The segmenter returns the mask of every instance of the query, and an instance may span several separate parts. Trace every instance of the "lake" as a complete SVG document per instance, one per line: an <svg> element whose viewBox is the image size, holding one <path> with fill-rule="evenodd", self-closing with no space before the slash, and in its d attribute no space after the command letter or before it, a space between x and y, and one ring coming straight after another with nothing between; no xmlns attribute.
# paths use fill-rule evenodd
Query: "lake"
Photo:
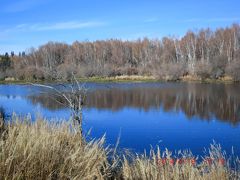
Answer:
<svg viewBox="0 0 240 180"><path fill-rule="evenodd" d="M85 86L88 90L83 112L84 120L84 131L86 132L91 129L90 138L99 138L106 132L106 140L108 144L114 145L120 135L120 140L119 149L127 148L135 152L143 152L144 149L149 150L151 145L154 147L158 146L172 150L189 149L195 154L201 155L205 147L208 148L210 144L213 140L222 145L223 149L229 152L234 148L235 154L240 155L240 84L212 84L190 83L85 83ZM64 105L57 103L51 92L45 89L39 87L28 85L0 85L0 104L10 116L13 112L25 117L29 112L33 118L39 113L44 117L49 119L68 120L70 114L69 109Z"/></svg>

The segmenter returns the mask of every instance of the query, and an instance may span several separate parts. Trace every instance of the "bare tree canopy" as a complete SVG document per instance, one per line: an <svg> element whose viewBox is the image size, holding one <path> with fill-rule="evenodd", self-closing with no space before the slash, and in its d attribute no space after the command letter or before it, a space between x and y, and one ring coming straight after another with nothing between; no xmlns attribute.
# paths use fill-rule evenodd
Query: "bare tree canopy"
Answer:
<svg viewBox="0 0 240 180"><path fill-rule="evenodd" d="M0 57L0 78L13 77L17 79L28 80L55 80L60 78L67 80L71 78L71 74L73 71L77 78L82 77L100 76L104 77L122 75L152 75L158 78L174 80L186 75L197 76L203 79L208 78L217 79L226 76L230 76L236 80L240 80L240 25L234 24L230 27L217 29L213 31L209 29L203 29L196 32L189 31L181 38L164 37L160 40L156 39L151 40L147 38L141 39L134 41L125 41L112 39L103 41L85 42L75 42L71 45L55 42L50 42L41 46L37 49L30 49L26 54L20 53L19 57L12 52L10 57L7 53Z"/></svg>

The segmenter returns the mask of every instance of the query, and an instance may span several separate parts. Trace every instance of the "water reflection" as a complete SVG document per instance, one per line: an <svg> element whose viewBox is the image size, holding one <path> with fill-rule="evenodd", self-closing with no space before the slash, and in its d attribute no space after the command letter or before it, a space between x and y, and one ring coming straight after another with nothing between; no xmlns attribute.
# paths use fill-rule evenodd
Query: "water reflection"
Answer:
<svg viewBox="0 0 240 180"><path fill-rule="evenodd" d="M89 89L85 103L85 107L105 110L118 111L124 108L134 108L146 111L162 108L165 112L174 111L182 111L190 119L196 116L203 120L208 120L215 119L236 125L240 120L240 85L236 84L211 84L189 83L176 83L156 84L146 83L144 84L126 85L113 84L100 88L96 88L97 84ZM56 100L64 103L64 99L60 97L54 97L54 95L50 93L38 94L34 94L27 97L33 104L40 104L44 107L50 110L57 110L67 107L56 102Z"/></svg>
<svg viewBox="0 0 240 180"><path fill-rule="evenodd" d="M144 149L149 150L150 145L158 145L162 148L166 147L172 150L187 149L191 149L193 153L201 155L204 147L208 147L212 140L216 140L227 152L231 152L233 146L236 154L240 156L240 93L240 84L209 84L187 83L104 83L86 83L85 87L88 89L88 93L83 112L84 118L84 125L83 129L87 132L91 127L91 138L99 138L106 132L106 144L115 144L121 130L120 148L129 148L142 153ZM0 104L8 114L15 112L20 115L24 116L29 113L33 116L38 112L48 119L59 120L65 120L69 118L70 112L63 99L55 97L53 94L45 89L29 85L25 86L21 85L0 85ZM63 103L63 105L56 102L56 98Z"/></svg>

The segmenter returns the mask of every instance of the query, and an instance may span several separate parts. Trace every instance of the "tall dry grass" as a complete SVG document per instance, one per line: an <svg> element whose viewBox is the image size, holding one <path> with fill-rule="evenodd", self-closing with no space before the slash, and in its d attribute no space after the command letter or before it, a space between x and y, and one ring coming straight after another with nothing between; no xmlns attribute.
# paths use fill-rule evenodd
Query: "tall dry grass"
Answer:
<svg viewBox="0 0 240 180"><path fill-rule="evenodd" d="M239 168L240 162L238 158L227 158L226 154L221 150L221 146L215 143L211 145L208 153L203 157L199 158L194 156L190 151L180 151L174 156L170 151L166 150L162 153L158 147L156 151L152 149L150 152L150 156L147 156L146 153L141 155L137 155L129 158L124 157L123 161L122 172L122 176L126 179L137 179L146 180L150 179L159 180L240 180L240 170Z"/></svg>
<svg viewBox="0 0 240 180"><path fill-rule="evenodd" d="M78 179L82 180L101 179L117 179L156 180L160 179L167 180L215 180L240 179L240 170L239 168L240 162L238 158L228 158L219 145L215 144L211 145L208 153L203 157L196 157L189 151L180 151L174 154L167 150L161 152L159 148L155 151L151 150L149 155L145 154L129 155L124 154L120 161L116 154L110 152L115 152L104 146L104 137L98 140L87 142L82 138L79 132L75 132L71 125L67 122L59 123L53 123L40 119L34 122L27 120L21 120L16 117L14 117L10 124L5 124L4 131L0 133L0 179Z"/></svg>
<svg viewBox="0 0 240 180"><path fill-rule="evenodd" d="M23 121L16 118L13 122L5 127L5 133L0 134L1 137L0 142L0 179L83 179L104 179L110 176L111 165L108 162L108 156L109 150L103 146L104 144L104 137L98 140L85 143L79 133L74 132L67 123L50 123L43 120L38 120L32 123L28 121Z"/></svg>

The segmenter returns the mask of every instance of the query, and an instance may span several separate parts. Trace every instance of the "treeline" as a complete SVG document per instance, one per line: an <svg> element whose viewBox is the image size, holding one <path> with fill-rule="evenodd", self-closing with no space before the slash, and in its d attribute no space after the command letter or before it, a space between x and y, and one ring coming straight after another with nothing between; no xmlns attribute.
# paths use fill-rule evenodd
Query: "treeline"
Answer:
<svg viewBox="0 0 240 180"><path fill-rule="evenodd" d="M11 69L12 68L11 64L12 62L7 52L5 55L0 55L0 79L2 79L6 76L10 75L11 73L10 74L6 72L8 71L7 70Z"/></svg>
<svg viewBox="0 0 240 180"><path fill-rule="evenodd" d="M196 32L190 31L180 38L169 37L165 37L161 39L151 39L146 38L133 41L112 40L88 42L89 41L81 42L77 41L70 45L64 43L50 42L36 49L30 49L25 55L18 55L8 56L10 63L6 60L6 56L0 56L1 78L12 77L24 80L39 79L43 80L48 79L54 79L58 78L67 79L71 77L72 71L78 77L85 77L100 76L104 77L122 75L143 75L145 76L152 75L160 79L177 80L183 77L197 77L203 79L207 78L216 79L228 76L232 77L235 81L240 81L240 28L239 24L235 24L230 27L217 29L213 31L210 29L204 29Z"/></svg>

